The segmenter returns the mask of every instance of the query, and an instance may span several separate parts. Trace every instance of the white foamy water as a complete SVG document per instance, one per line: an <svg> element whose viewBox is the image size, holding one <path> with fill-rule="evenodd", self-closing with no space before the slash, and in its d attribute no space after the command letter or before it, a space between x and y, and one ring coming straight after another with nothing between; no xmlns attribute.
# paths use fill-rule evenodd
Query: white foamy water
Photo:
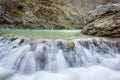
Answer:
<svg viewBox="0 0 120 80"><path fill-rule="evenodd" d="M103 39L96 39L98 38L87 40L75 40L71 41L59 40L40 40L32 42L28 39L12 38L8 36L3 36L5 37L0 37L0 80L49 80L120 80L120 42L116 41L112 41Z"/></svg>

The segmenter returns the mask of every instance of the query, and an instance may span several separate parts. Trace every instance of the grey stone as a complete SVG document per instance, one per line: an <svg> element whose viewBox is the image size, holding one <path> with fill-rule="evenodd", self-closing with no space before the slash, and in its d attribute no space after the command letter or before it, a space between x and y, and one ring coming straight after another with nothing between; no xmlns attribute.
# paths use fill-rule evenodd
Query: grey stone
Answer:
<svg viewBox="0 0 120 80"><path fill-rule="evenodd" d="M86 25L83 29L82 31L84 34L93 35L101 36L114 37L120 37L120 30L119 32L120 26L120 3L116 4L112 4L110 3L106 5L101 5L94 10L90 11L87 16L86 19Z"/></svg>

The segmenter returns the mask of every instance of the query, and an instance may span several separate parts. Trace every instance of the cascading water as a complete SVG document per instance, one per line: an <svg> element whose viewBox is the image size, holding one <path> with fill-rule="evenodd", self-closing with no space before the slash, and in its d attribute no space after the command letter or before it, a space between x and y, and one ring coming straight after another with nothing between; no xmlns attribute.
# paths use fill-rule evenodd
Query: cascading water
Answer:
<svg viewBox="0 0 120 80"><path fill-rule="evenodd" d="M118 41L113 41L105 39L100 38L102 39L97 38L93 39L86 39L80 40L78 39L69 41L63 40L43 40L33 41L33 42L28 39L13 38L9 36L1 36L0 39L0 80L19 80L23 79L26 80L120 80L120 75L119 77L120 71L120 42Z"/></svg>

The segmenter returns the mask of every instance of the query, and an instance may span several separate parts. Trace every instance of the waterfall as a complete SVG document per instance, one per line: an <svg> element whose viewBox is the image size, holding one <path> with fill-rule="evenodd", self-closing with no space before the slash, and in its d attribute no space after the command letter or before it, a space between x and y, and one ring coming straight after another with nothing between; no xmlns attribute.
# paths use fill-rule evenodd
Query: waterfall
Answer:
<svg viewBox="0 0 120 80"><path fill-rule="evenodd" d="M17 75L12 78L7 80L21 80L23 78L26 80L89 80L100 80L97 78L98 79L92 78L83 78L85 77L85 72L93 70L94 71L93 73L88 72L86 75L87 76L89 75L94 76L94 73L95 71L97 74L97 72L104 71L104 70L108 72L107 74L106 72L103 74L107 75L110 71L111 75L113 72L117 75L114 77L114 76L109 79L106 78L101 80L120 80L120 77L116 76L120 73L120 42L101 38L81 39L77 39L69 41L65 40L42 40L32 41L29 39L22 39L17 37L15 38L8 36L1 36L0 39L0 68L2 68L9 71L14 71L12 72L17 73ZM17 78L18 74L19 74L24 75L22 78L19 75L19 79ZM25 75L32 75L31 78ZM56 76L54 75L59 76L62 78L55 77ZM40 79L37 79L39 75L40 77L41 75ZM98 71L95 67L94 69L95 65L98 69ZM64 73L64 77L63 75Z"/></svg>

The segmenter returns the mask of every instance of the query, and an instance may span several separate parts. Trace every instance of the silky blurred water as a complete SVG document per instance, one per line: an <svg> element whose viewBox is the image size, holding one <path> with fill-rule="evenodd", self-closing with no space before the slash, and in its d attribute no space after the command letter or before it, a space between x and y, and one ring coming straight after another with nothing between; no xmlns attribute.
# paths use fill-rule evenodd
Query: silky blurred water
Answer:
<svg viewBox="0 0 120 80"><path fill-rule="evenodd" d="M115 41L102 38L77 39L71 40L70 41L61 39L51 40L38 40L32 41L28 38L23 39L21 38L9 36L5 36L0 36L0 80L23 80L21 79L28 80L120 80L120 43L119 41Z"/></svg>

